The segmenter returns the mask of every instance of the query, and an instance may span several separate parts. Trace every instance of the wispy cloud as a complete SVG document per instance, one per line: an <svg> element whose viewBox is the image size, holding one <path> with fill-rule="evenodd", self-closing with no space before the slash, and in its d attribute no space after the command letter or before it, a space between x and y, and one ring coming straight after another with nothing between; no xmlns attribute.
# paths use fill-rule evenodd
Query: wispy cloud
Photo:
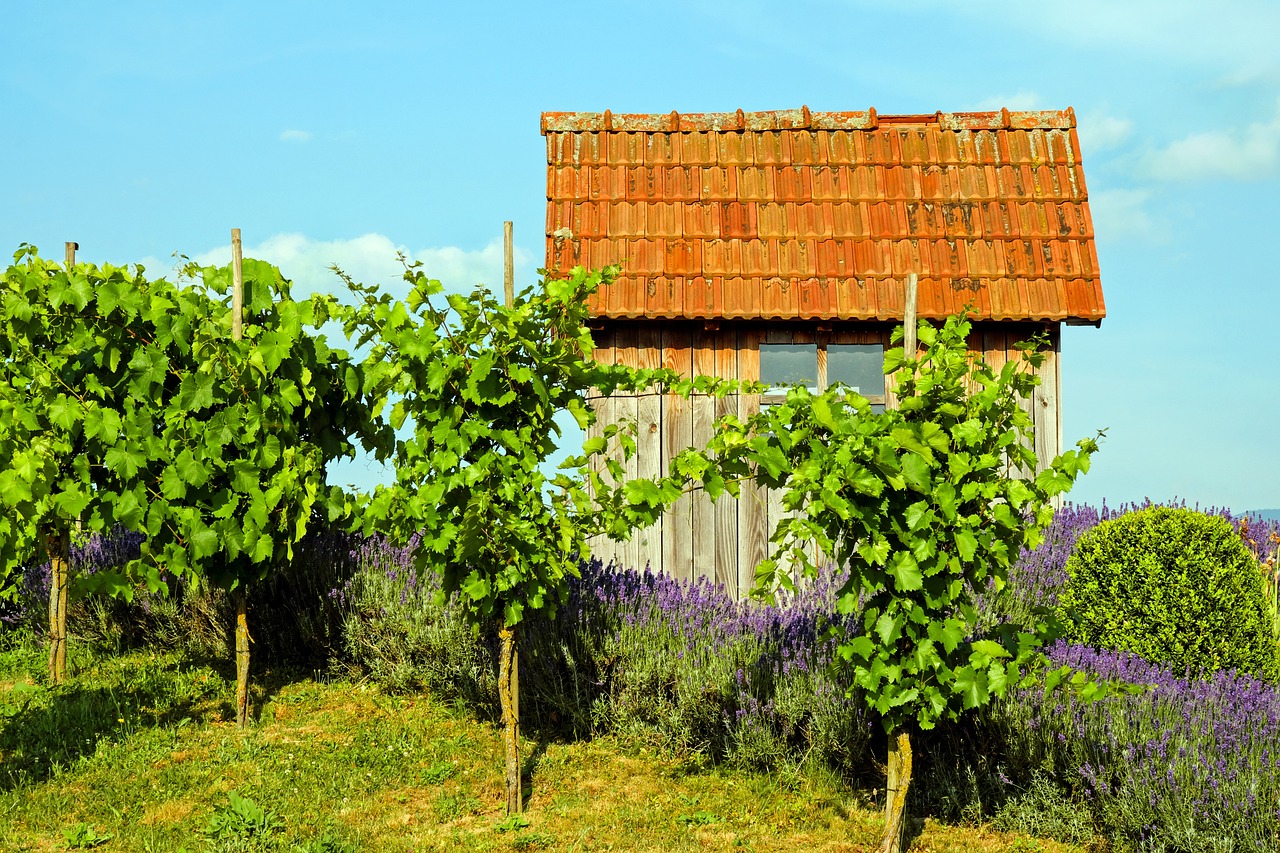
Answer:
<svg viewBox="0 0 1280 853"><path fill-rule="evenodd" d="M1012 110L1033 110L1042 108L1042 102L1040 96L1035 92L1024 90L1019 90L1014 94L1010 95L1004 94L989 97L972 106L975 110L984 111L992 111L1004 108Z"/></svg>
<svg viewBox="0 0 1280 853"><path fill-rule="evenodd" d="M1131 138L1133 130L1133 123L1127 119L1100 113L1088 113L1077 117L1077 128L1083 156L1087 158L1094 153L1112 150L1121 146Z"/></svg>
<svg viewBox="0 0 1280 853"><path fill-rule="evenodd" d="M307 131L295 129L288 129L281 132L279 137L280 141L290 143L304 143L312 140L312 134Z"/></svg>
<svg viewBox="0 0 1280 853"><path fill-rule="evenodd" d="M296 293L318 292L345 293L345 288L330 268L336 265L358 282L380 285L396 295L403 295L406 287L402 280L403 268L397 260L397 253L402 252L411 259L422 261L425 274L441 281L448 291L466 293L482 282L497 292L501 287L503 268L502 240L496 239L481 249L472 250L451 246L412 250L384 235L373 233L353 238L328 241L315 240L300 233L277 234L259 243L244 246L244 254L276 265L294 284ZM230 259L230 245L224 245L192 257L200 264L227 264ZM514 261L518 273L531 268L533 260L529 253L516 247Z"/></svg>
<svg viewBox="0 0 1280 853"><path fill-rule="evenodd" d="M1280 100L1275 113L1268 121L1252 123L1246 127L1228 128L1192 133L1148 155L1146 164L1148 172L1155 178L1168 181L1183 181L1209 179L1255 180L1271 177L1280 172Z"/></svg>
<svg viewBox="0 0 1280 853"><path fill-rule="evenodd" d="M1110 189L1090 193L1089 205L1095 232L1104 239L1133 240L1148 242L1165 242L1169 237L1167 227L1153 219L1147 211L1147 206L1152 194L1148 189Z"/></svg>

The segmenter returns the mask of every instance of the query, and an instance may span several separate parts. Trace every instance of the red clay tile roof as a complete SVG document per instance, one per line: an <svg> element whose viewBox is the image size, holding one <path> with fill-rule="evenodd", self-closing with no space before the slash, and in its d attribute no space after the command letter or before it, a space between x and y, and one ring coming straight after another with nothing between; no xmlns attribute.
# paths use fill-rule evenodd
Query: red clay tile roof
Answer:
<svg viewBox="0 0 1280 853"><path fill-rule="evenodd" d="M548 144L547 268L553 273L620 262L624 275L593 299L593 314L611 318L902 319L903 280L913 271L919 275L920 315L942 317L972 303L978 319L1022 319L1098 323L1106 316L1073 110L877 116L876 112L813 113L806 108L792 111L682 114L543 113L541 125Z"/></svg>

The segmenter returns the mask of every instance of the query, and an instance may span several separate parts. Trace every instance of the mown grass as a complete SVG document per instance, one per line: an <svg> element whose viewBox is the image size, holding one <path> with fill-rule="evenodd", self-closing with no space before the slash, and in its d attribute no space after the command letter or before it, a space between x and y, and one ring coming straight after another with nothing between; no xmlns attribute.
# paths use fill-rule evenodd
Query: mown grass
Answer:
<svg viewBox="0 0 1280 853"><path fill-rule="evenodd" d="M619 739L525 744L527 813L521 821L503 815L502 749L495 729L464 711L423 698L386 695L371 684L317 679L280 671L256 674L258 719L246 732L234 727L229 702L232 672L224 665L150 651L97 659L84 651L73 660L70 683L52 690L42 684L43 656L27 642L0 651L0 850L45 851L92 847L101 851L295 851L335 853L354 851L555 850L638 850L871 851L877 848L882 820L869 792L852 791L835 778L809 773L755 774L710 767L698 756ZM1080 848L981 828L927 823L918 828L912 850L1063 853ZM231 791L262 809L255 818L231 813Z"/></svg>

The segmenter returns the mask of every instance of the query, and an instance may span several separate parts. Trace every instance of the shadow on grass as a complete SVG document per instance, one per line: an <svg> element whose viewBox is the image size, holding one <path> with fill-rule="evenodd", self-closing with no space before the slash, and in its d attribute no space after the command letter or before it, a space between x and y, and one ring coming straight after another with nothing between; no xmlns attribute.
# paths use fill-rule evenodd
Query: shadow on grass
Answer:
<svg viewBox="0 0 1280 853"><path fill-rule="evenodd" d="M523 806L527 808L532 795L533 786L532 778L546 752L549 741L545 737L540 737L535 742L532 750L522 763L521 774L521 794Z"/></svg>
<svg viewBox="0 0 1280 853"><path fill-rule="evenodd" d="M100 744L121 741L142 730L176 727L187 721L199 723L234 719L235 672L233 662L219 658L191 658L148 660L141 653L137 657L85 668L60 687L47 687L28 671L16 686L0 694L0 791L48 780L55 772L97 752ZM262 711L286 685L310 678L315 672L294 667L272 666L250 676L253 722L258 723Z"/></svg>
<svg viewBox="0 0 1280 853"><path fill-rule="evenodd" d="M223 685L220 680L182 660L140 666L118 674L119 683L106 685L74 679L59 687L34 686L22 681L0 698L0 791L48 780L56 771L96 752L100 743L120 740L141 729L171 726L209 711ZM84 673L86 678L102 679L102 673Z"/></svg>

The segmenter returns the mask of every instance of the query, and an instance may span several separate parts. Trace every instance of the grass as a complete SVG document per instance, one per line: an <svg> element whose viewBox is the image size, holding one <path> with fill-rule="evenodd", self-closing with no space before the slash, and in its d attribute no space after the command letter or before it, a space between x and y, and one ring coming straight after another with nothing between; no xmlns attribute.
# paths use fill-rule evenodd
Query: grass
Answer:
<svg viewBox="0 0 1280 853"><path fill-rule="evenodd" d="M834 777L754 774L709 767L698 756L619 739L525 744L527 812L510 819L503 812L502 752L497 730L460 710L424 698L387 695L372 685L271 672L256 674L258 721L243 733L231 721L232 670L225 666L150 651L100 659L82 653L73 660L70 683L53 690L42 684L43 656L27 643L0 652L0 848L15 851L302 851L310 853L365 851L541 850L556 851L623 850L874 851L883 822L870 793L851 790ZM919 828L912 851L1063 853L1081 848L980 827L942 825L930 820Z"/></svg>

